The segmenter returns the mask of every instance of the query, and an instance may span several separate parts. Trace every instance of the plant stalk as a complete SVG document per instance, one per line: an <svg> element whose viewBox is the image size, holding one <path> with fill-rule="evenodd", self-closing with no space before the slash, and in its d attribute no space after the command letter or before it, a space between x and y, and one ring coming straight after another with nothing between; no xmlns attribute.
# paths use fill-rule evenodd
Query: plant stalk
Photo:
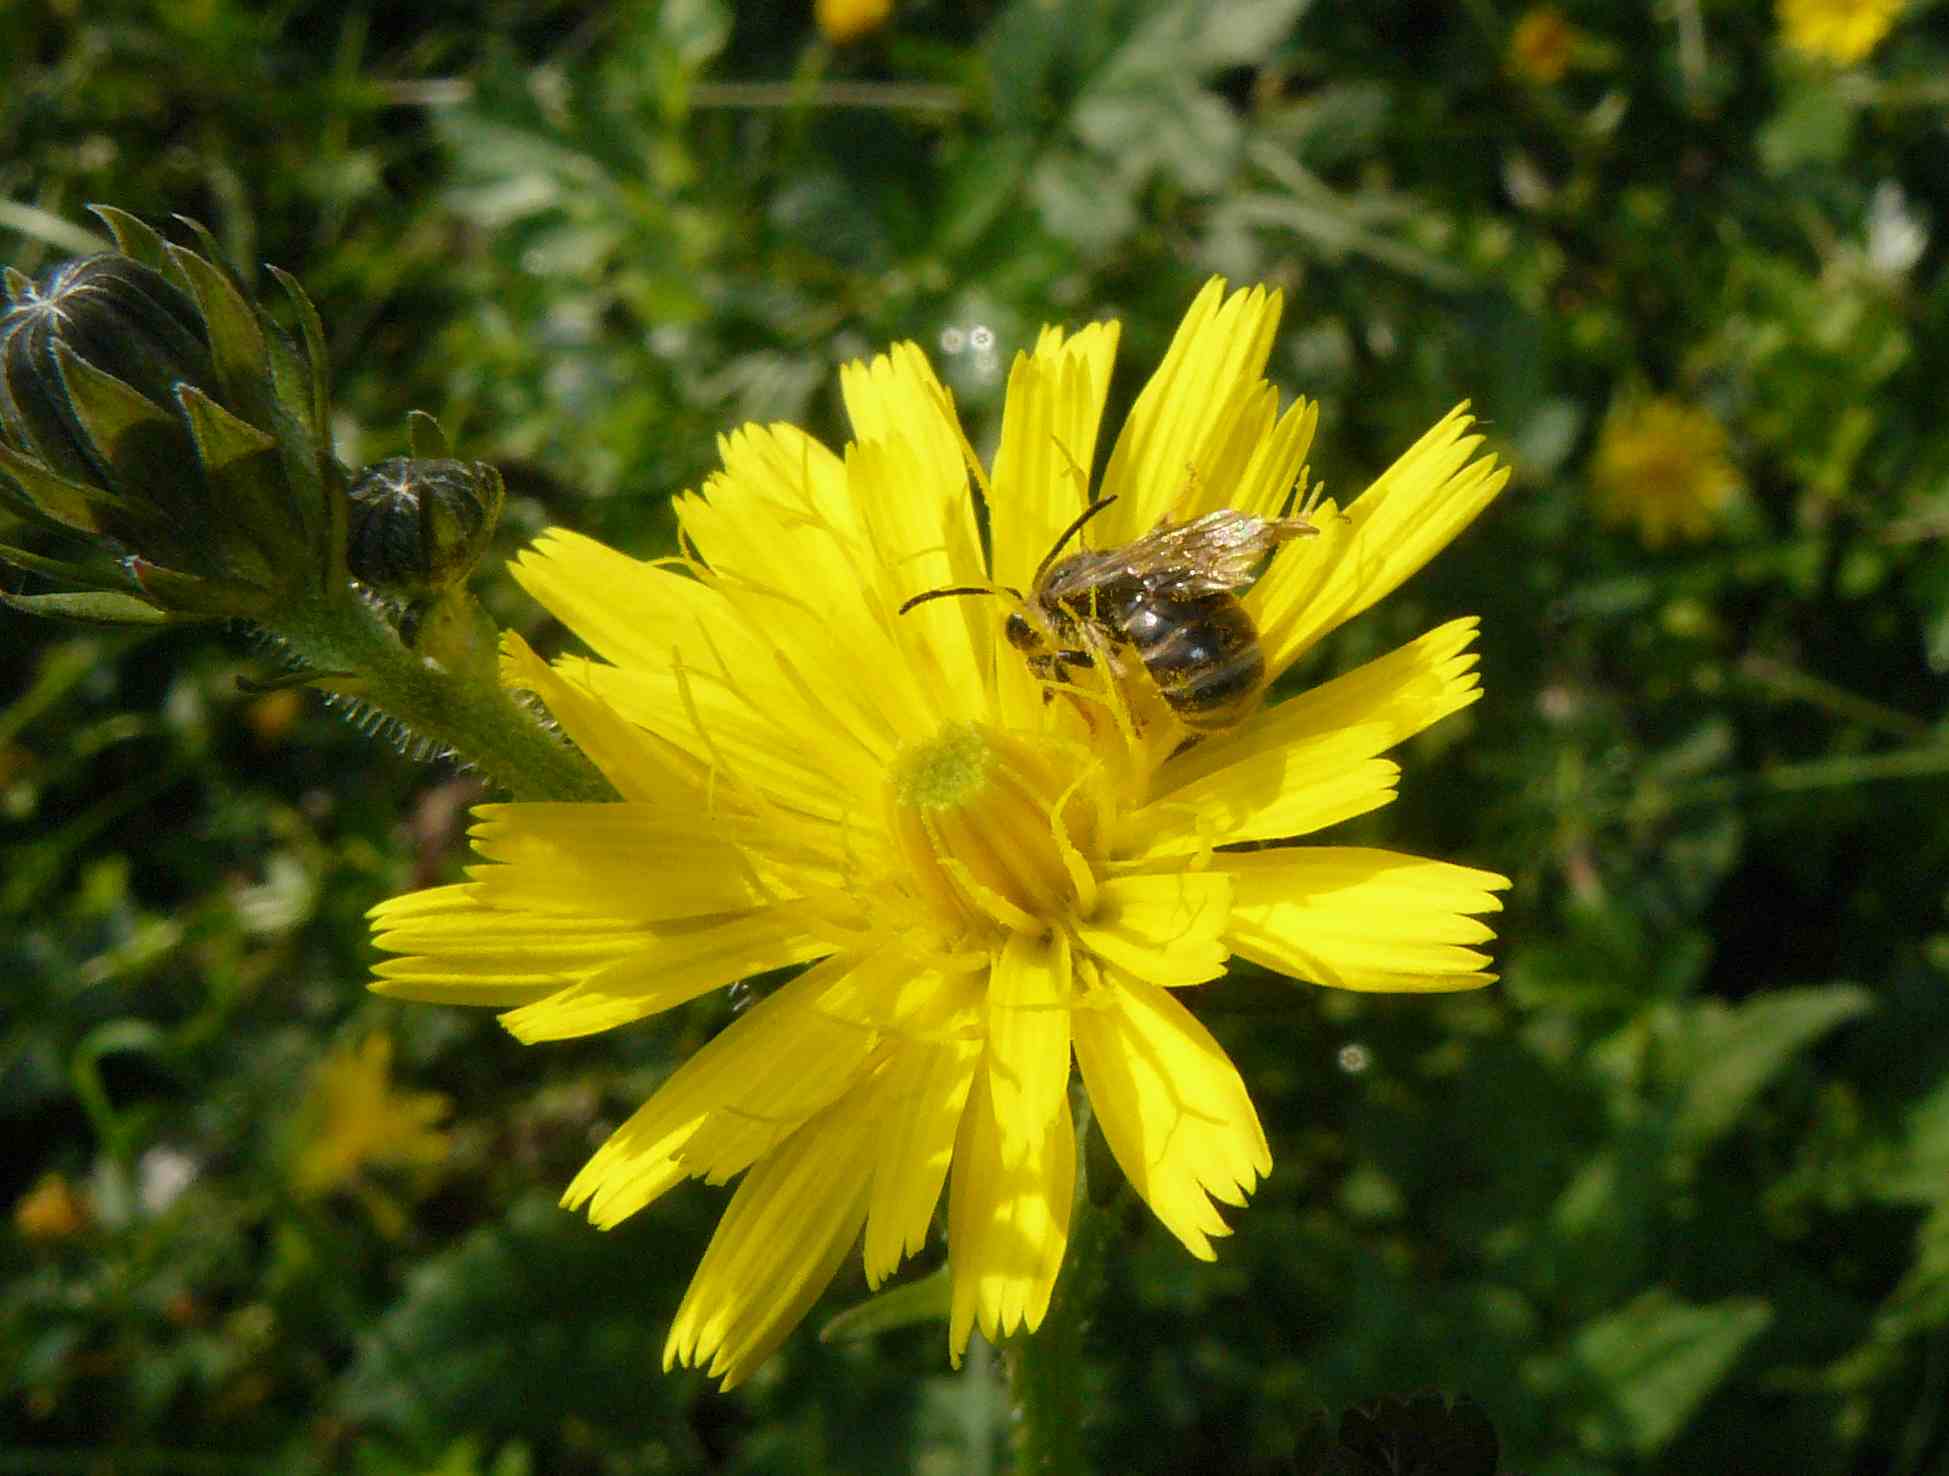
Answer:
<svg viewBox="0 0 1949 1476"><path fill-rule="evenodd" d="M461 588L450 592L423 618L415 648L408 649L379 610L347 589L338 589L283 610L264 624L308 669L345 675L321 686L368 704L401 722L414 733L445 746L519 801L615 801L616 791L586 757L551 730L537 710L517 700L499 681L497 665L498 632L476 601Z"/></svg>

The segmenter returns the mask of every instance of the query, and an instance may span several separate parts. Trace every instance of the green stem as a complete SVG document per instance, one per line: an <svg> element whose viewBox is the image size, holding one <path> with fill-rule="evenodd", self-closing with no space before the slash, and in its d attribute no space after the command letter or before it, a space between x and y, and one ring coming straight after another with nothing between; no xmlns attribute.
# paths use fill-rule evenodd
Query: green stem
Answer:
<svg viewBox="0 0 1949 1476"><path fill-rule="evenodd" d="M1808 702L1843 720L1857 722L1912 741L1927 740L1932 730L1926 721L1868 699L1772 657L1754 654L1744 657L1738 668L1741 675L1784 699Z"/></svg>
<svg viewBox="0 0 1949 1476"><path fill-rule="evenodd" d="M614 801L615 790L587 758L554 733L534 709L516 700L499 682L496 666L497 631L467 593L456 590L423 620L415 650L407 648L380 612L348 591L337 591L286 609L265 624L309 669L355 674L332 688L366 703L405 724L413 732L445 746L519 801Z"/></svg>
<svg viewBox="0 0 1949 1476"><path fill-rule="evenodd" d="M1772 765L1755 773L1721 776L1643 793L1619 808L1619 813L1655 817L1675 810L1728 804L1759 796L1851 787L1866 782L1931 778L1949 775L1949 745L1936 744L1872 755L1850 755Z"/></svg>
<svg viewBox="0 0 1949 1476"><path fill-rule="evenodd" d="M1092 1204L1081 1154L1067 1250L1048 1313L1037 1331L1013 1338L1004 1350L1014 1417L1013 1457L1016 1476L1083 1476L1090 1471L1084 1427L1090 1396L1090 1370L1084 1340L1106 1279L1108 1257L1120 1223L1114 1209ZM1087 1140L1091 1121L1086 1099L1078 1105L1076 1127L1079 1143Z"/></svg>

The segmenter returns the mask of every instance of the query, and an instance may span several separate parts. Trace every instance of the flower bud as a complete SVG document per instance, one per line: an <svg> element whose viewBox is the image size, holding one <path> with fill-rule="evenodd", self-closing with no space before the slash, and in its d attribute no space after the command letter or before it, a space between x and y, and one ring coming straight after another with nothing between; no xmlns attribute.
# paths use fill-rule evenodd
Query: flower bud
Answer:
<svg viewBox="0 0 1949 1476"><path fill-rule="evenodd" d="M353 576L381 593L411 599L427 596L465 578L484 553L498 519L504 496L502 478L490 464L441 458L394 457L367 467L355 477L348 492L347 567Z"/></svg>
<svg viewBox="0 0 1949 1476"><path fill-rule="evenodd" d="M99 209L120 249L64 263L36 281L8 272L8 302L0 316L0 499L37 526L81 540L81 556L61 561L0 544L0 559L76 587L71 593L0 597L17 608L118 623L263 615L325 588L339 566L344 472L329 454L323 342L315 312L293 281L278 274L297 311L303 344L294 343L219 265L208 234L200 234L207 256L170 244L128 215Z"/></svg>

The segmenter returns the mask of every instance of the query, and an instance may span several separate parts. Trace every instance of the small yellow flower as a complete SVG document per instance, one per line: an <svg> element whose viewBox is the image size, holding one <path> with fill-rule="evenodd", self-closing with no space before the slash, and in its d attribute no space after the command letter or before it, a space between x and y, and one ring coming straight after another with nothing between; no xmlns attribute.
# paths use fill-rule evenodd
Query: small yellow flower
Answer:
<svg viewBox="0 0 1949 1476"><path fill-rule="evenodd" d="M578 1037L634 1022L752 975L809 963L690 1058L593 1156L564 1196L607 1228L689 1178L740 1182L678 1314L664 1356L737 1384L791 1331L862 1236L866 1279L876 1287L925 1243L945 1192L950 1355L1042 1322L1065 1250L1076 1171L1071 1059L1117 1162L1162 1223L1201 1259L1272 1162L1244 1080L1181 998L1241 958L1295 978L1353 990L1443 991L1482 986L1500 875L1381 850L1291 842L1390 802L1399 772L1381 753L1479 697L1468 618L1194 743L1140 672L1047 690L1003 635L1007 600L942 599L897 613L910 595L951 585L1029 588L1042 557L1085 505L1118 334L1115 324L1048 330L1012 364L995 464L975 462L946 391L914 344L841 371L856 440L837 455L791 426L749 426L722 441L723 470L677 505L687 569L641 562L559 529L519 558L515 577L597 653L545 663L509 636L506 679L535 693L623 794L620 804L495 804L478 809L472 881L396 898L375 908L382 994L511 1008L503 1023L524 1042ZM1197 299L1109 456L1089 537L1104 548L1221 507L1270 518L1301 485L1317 407L1290 405L1263 379L1280 297L1213 282ZM1284 543L1245 600L1273 676L1419 569L1489 502L1506 480L1457 409L1349 506L1311 505L1319 536ZM970 494L970 473L987 502L990 558Z"/></svg>
<svg viewBox="0 0 1949 1476"><path fill-rule="evenodd" d="M890 18L893 10L892 0L815 0L814 11L816 25L826 40L836 45L846 44L862 38L885 25Z"/></svg>
<svg viewBox="0 0 1949 1476"><path fill-rule="evenodd" d="M49 1242L68 1238L86 1229L92 1217L87 1203L60 1173L48 1173L14 1204L13 1217L16 1229L23 1239L36 1242Z"/></svg>
<svg viewBox="0 0 1949 1476"><path fill-rule="evenodd" d="M1777 0L1777 16L1784 42L1790 48L1812 58L1842 67L1864 60L1890 32L1902 12L1904 0Z"/></svg>
<svg viewBox="0 0 1949 1476"><path fill-rule="evenodd" d="M1591 471L1600 517L1610 524L1637 523L1642 540L1652 548L1662 547L1674 537L1698 540L1713 532L1721 512L1742 482L1728 458L1726 432L1710 414L1666 396L1614 411L1602 430Z"/></svg>
<svg viewBox="0 0 1949 1476"><path fill-rule="evenodd" d="M1517 22L1509 42L1507 63L1510 73L1522 79L1545 87L1560 81L1569 69L1578 33L1560 9L1552 5L1538 5L1526 11Z"/></svg>
<svg viewBox="0 0 1949 1476"><path fill-rule="evenodd" d="M366 1167L415 1168L439 1163L448 1152L449 1136L435 1127L451 1111L448 1099L440 1093L394 1093L389 1079L393 1048L389 1035L372 1034L354 1050L340 1048L319 1065L300 1113L302 1142L291 1171L293 1187L301 1196L321 1196L343 1188L359 1189ZM382 1225L392 1217L381 1212Z"/></svg>
<svg viewBox="0 0 1949 1476"><path fill-rule="evenodd" d="M289 737L304 714L305 704L304 694L295 688L282 688L261 695L249 703L243 714L245 724L261 745L269 747L279 744Z"/></svg>

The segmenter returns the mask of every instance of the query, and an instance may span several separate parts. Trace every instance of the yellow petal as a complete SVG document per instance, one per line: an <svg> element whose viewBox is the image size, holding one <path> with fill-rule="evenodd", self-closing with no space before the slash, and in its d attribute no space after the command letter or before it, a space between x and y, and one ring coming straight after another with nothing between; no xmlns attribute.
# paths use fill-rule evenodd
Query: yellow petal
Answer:
<svg viewBox="0 0 1949 1476"><path fill-rule="evenodd" d="M524 1043L583 1036L642 1019L735 981L829 954L833 945L826 937L808 931L796 909L768 908L741 914L652 924L639 949L556 994L504 1014L501 1024Z"/></svg>
<svg viewBox="0 0 1949 1476"><path fill-rule="evenodd" d="M1065 1103L1070 1063L1071 952L1067 938L1058 931L1046 940L1023 934L1010 934L995 964L989 990L987 1071L1003 1157L1012 1163L1043 1144L1059 1103Z"/></svg>
<svg viewBox="0 0 1949 1476"><path fill-rule="evenodd" d="M1206 497L1196 506L1199 512L1228 507L1268 519L1288 513L1302 477L1305 461L1317 426L1318 404L1299 399L1274 421L1270 418L1278 397L1271 386L1263 386L1260 395L1262 409L1251 420L1241 416L1240 431L1258 429L1254 439L1239 441L1213 469Z"/></svg>
<svg viewBox="0 0 1949 1476"><path fill-rule="evenodd" d="M481 902L506 910L628 917L650 922L746 910L767 900L741 850L715 835L710 818L645 804L529 803L480 806L470 835L478 856L494 864L471 869Z"/></svg>
<svg viewBox="0 0 1949 1476"><path fill-rule="evenodd" d="M1185 316L1160 367L1135 402L1103 475L1102 495L1118 497L1119 505L1104 515L1097 531L1102 545L1126 542L1154 528L1179 502L1217 488L1211 472L1218 465L1241 401L1257 396L1281 309L1281 295L1257 286L1226 296L1224 280L1215 278L1201 292Z"/></svg>
<svg viewBox="0 0 1949 1476"><path fill-rule="evenodd" d="M1236 880L1229 941L1238 955L1302 980L1353 990L1430 992L1476 988L1497 977L1482 970L1489 957L1470 946L1491 940L1493 931L1470 915L1501 910L1495 891L1509 887L1509 880L1493 873L1386 851L1356 848L1294 847L1253 853L1221 854L1218 861Z"/></svg>
<svg viewBox="0 0 1949 1476"><path fill-rule="evenodd" d="M846 454L849 486L870 554L861 575L880 618L891 623L905 660L900 664L920 677L925 692L896 716L904 719L944 713L969 720L981 715L997 624L989 610L960 599L930 602L898 617L895 613L911 596L942 587L985 584L987 575L968 485L965 446L949 395L916 345L899 343L886 355L842 369L842 391L859 440ZM875 657L857 646L848 653L856 682Z"/></svg>
<svg viewBox="0 0 1949 1476"><path fill-rule="evenodd" d="M1330 630L1362 611L1404 582L1473 520L1506 483L1509 473L1491 455L1470 460L1482 438L1465 434L1473 420L1461 405L1434 426L1341 515L1326 504L1317 518L1321 535L1284 544L1247 602L1259 623L1270 675L1275 677Z"/></svg>
<svg viewBox="0 0 1949 1476"><path fill-rule="evenodd" d="M1076 1016L1076 1052L1098 1121L1126 1177L1167 1227L1200 1259L1214 1259L1208 1237L1230 1233L1210 1201L1240 1205L1272 1165L1268 1145L1242 1079L1217 1042L1167 991L1133 978L1096 991Z"/></svg>
<svg viewBox="0 0 1949 1476"><path fill-rule="evenodd" d="M737 604L699 580L637 561L562 530L552 530L509 565L517 581L613 666L570 657L554 663L557 674L612 707L619 717L668 742L705 774L704 787L714 793L737 782L755 792L796 797L799 805L836 817L846 811L850 777L862 761L851 732L834 726L822 704L807 702L821 687L782 663L772 620L755 628Z"/></svg>
<svg viewBox="0 0 1949 1476"><path fill-rule="evenodd" d="M880 1118L872 1130L878 1146L863 1246L864 1266L869 1287L877 1288L905 1257L922 1250L946 1178L964 1107L983 1050L978 1039L962 1039L935 1045L918 1044L899 1047L888 1063L882 1088Z"/></svg>
<svg viewBox="0 0 1949 1476"><path fill-rule="evenodd" d="M723 441L724 469L706 485L706 496L678 500L683 531L712 568L711 580L740 612L746 628L776 647L771 662L795 674L803 705L825 726L843 728L872 755L881 756L904 733L918 706L980 688L965 640L948 687L938 694L916 683L922 668L902 654L913 623L894 619L914 580L950 583L980 576L979 543L958 458L945 481L909 435L850 447L843 463L817 447L822 476L805 466L809 437L782 427L749 427ZM954 655L953 647L932 654L938 663Z"/></svg>
<svg viewBox="0 0 1949 1476"><path fill-rule="evenodd" d="M1379 746L1363 751L1361 758L1387 750L1481 697L1476 654L1469 649L1480 623L1475 616L1449 622L1379 658L1261 710L1238 727L1189 748L1166 764L1153 780L1153 793L1164 796L1232 767L1289 745L1358 728Z"/></svg>
<svg viewBox="0 0 1949 1476"><path fill-rule="evenodd" d="M550 667L512 630L502 635L500 673L503 685L537 694L566 734L589 756L625 800L672 805L702 789L702 768L677 749L628 721L584 684L569 680L569 672Z"/></svg>
<svg viewBox="0 0 1949 1476"><path fill-rule="evenodd" d="M1352 672L1262 710L1237 729L1194 746L1162 767L1155 779L1153 804L1127 818L1122 833L1125 854L1166 856L1199 853L1215 845L1302 836L1390 801L1398 772L1392 764L1372 762L1373 757L1480 698L1475 655L1467 650L1479 622L1470 617L1456 620Z"/></svg>
<svg viewBox="0 0 1949 1476"><path fill-rule="evenodd" d="M1230 877L1220 872L1175 872L1116 878L1103 883L1098 911L1086 922L1077 923L1078 938L1093 953L1124 970L1155 985L1174 987L1202 983L1223 974L1230 953L1222 940L1228 921L1233 889Z"/></svg>
<svg viewBox="0 0 1949 1476"><path fill-rule="evenodd" d="M841 369L841 390L858 443L909 440L919 457L930 488L957 495L965 503L966 471L963 444L954 420L951 398L936 376L924 353L913 343L899 343L868 361L850 363Z"/></svg>
<svg viewBox="0 0 1949 1476"><path fill-rule="evenodd" d="M993 473L993 578L1000 585L1027 591L1035 571L1058 537L1088 503L1096 443L1120 330L1115 322L1091 325L1072 337L1055 328L1044 328L1032 354L1018 354L1011 367Z"/></svg>
<svg viewBox="0 0 1949 1476"><path fill-rule="evenodd" d="M894 643L885 657L869 642L845 639L832 680L846 685L873 681L876 660L907 677L906 686L886 696L888 715L903 742L922 737L941 716L972 720L986 715L988 676L998 622L990 601L960 598L929 601L899 614L909 598L929 590L985 582L970 501L958 482L949 503L928 495L927 473L910 441L869 442L849 448L847 466L859 502L870 512L877 546L872 564L881 574L872 591L873 611Z"/></svg>
<svg viewBox="0 0 1949 1476"><path fill-rule="evenodd" d="M991 1343L1020 1329L1035 1330L1045 1316L1066 1245L1075 1190L1075 1134L1066 1094L1044 1139L1017 1163L1004 1162L987 1072L977 1069L955 1147L949 1197L950 1299L949 1351L956 1367L976 1326Z"/></svg>
<svg viewBox="0 0 1949 1476"><path fill-rule="evenodd" d="M1183 786L1124 818L1119 830L1121 849L1148 860L1206 854L1216 844L1302 836L1382 806L1393 798L1399 769L1390 762L1366 757L1385 744L1385 732L1376 725L1330 733L1284 747L1269 749Z"/></svg>
<svg viewBox="0 0 1949 1476"><path fill-rule="evenodd" d="M742 1382L786 1337L827 1286L864 1222L876 1127L873 1094L861 1091L803 1126L752 1170L732 1199L693 1278L666 1342L663 1366L708 1364L708 1372L727 1390Z"/></svg>
<svg viewBox="0 0 1949 1476"><path fill-rule="evenodd" d="M414 1001L504 1007L527 1004L563 989L579 979L641 949L649 933L642 923L588 915L562 916L503 912L483 905L476 884L465 883L403 894L371 909L377 947L406 956L380 962L370 989L381 995Z"/></svg>
<svg viewBox="0 0 1949 1476"><path fill-rule="evenodd" d="M684 1178L713 1169L735 1171L725 1160L726 1139L718 1137L715 1158L693 1161L686 1150L708 1121L742 1115L768 1122L771 1134L745 1140L754 1157L796 1130L809 1117L842 1096L861 1078L875 1043L872 1033L825 1015L818 1008L822 996L856 961L835 958L792 981L761 1001L691 1057L595 1153L567 1188L561 1202L571 1210L587 1204L590 1220L607 1229L638 1210Z"/></svg>
<svg viewBox="0 0 1949 1476"><path fill-rule="evenodd" d="M602 659L621 667L670 668L675 650L688 650L692 664L702 664L711 634L732 647L731 659L762 667L768 648L743 631L723 594L692 576L633 558L566 529L551 528L512 561L508 570L525 591L563 622Z"/></svg>

